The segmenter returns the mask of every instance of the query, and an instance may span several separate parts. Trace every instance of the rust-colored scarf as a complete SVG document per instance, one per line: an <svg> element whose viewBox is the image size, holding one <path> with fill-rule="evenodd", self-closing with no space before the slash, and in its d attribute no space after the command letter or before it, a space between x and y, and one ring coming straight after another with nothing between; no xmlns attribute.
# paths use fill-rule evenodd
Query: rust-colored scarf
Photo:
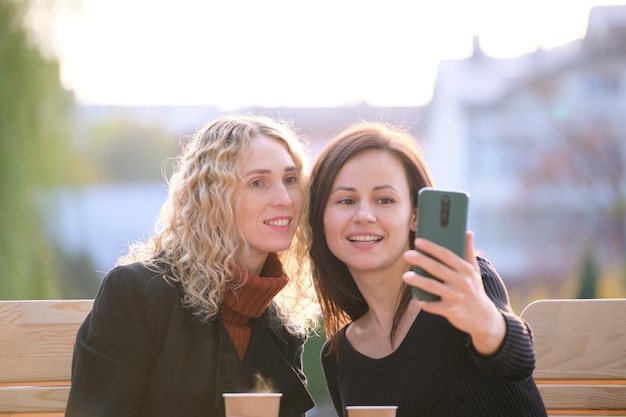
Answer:
<svg viewBox="0 0 626 417"><path fill-rule="evenodd" d="M261 316L270 304L275 295L287 284L288 278L284 273L281 262L276 254L270 253L261 272L258 276L247 271L242 268L238 268L230 287L226 289L223 298L221 312L223 322L231 338L240 359L243 359L249 343L251 332L250 320ZM242 282L246 282L243 286L233 289Z"/></svg>

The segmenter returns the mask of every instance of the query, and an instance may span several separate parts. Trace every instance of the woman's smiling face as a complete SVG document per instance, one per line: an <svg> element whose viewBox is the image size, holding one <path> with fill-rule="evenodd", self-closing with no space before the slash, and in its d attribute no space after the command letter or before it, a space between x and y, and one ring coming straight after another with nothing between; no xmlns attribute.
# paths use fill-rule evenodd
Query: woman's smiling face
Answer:
<svg viewBox="0 0 626 417"><path fill-rule="evenodd" d="M339 259L347 265L353 276L358 275L358 271L374 271L383 272L405 267L402 255L409 247L409 230L415 230L415 212L412 205L406 173L400 160L390 153L378 150L369 150L360 153L348 160L339 171L333 183L330 195L324 210L324 230L327 244L331 252Z"/></svg>
<svg viewBox="0 0 626 417"><path fill-rule="evenodd" d="M240 168L243 175L243 180L238 189L239 226L244 238L248 243L250 251L242 261L246 267L252 270L262 267L268 253L282 251L290 247L301 214L303 203L303 194L299 183L301 174L284 144L277 139L264 136L260 136L253 139L249 154L242 162Z"/></svg>

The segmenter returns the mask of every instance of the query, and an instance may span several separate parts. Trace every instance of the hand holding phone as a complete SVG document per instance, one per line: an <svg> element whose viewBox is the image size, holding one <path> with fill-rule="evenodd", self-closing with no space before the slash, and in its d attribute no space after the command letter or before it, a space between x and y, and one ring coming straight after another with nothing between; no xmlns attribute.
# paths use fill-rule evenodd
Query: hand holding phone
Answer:
<svg viewBox="0 0 626 417"><path fill-rule="evenodd" d="M419 190L418 197L417 230L416 237L424 238L449 249L460 257L465 258L469 194L463 191L444 190L425 187ZM439 301L440 297L413 286L413 294L422 301ZM435 279L432 275L418 267L413 265L412 270L418 274Z"/></svg>

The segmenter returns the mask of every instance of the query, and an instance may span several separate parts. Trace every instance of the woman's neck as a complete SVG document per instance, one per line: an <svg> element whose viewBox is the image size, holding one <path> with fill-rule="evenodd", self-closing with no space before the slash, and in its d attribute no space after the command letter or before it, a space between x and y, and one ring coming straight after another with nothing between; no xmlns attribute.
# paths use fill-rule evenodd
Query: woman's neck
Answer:
<svg viewBox="0 0 626 417"><path fill-rule="evenodd" d="M399 265L393 269L382 273L378 271L354 271L353 276L357 285L369 307L368 311L348 327L346 335L354 348L367 356L374 358L380 358L391 354L401 343L420 310L418 304L412 300L395 330L393 344L390 338L396 312L402 296L403 283L402 276L409 267L405 265Z"/></svg>
<svg viewBox="0 0 626 417"><path fill-rule="evenodd" d="M385 270L368 271L358 270L350 270L354 280L370 309L380 323L384 322L388 315L393 316L400 298L400 293L403 286L403 281L402 276L410 267L404 263L399 263Z"/></svg>
<svg viewBox="0 0 626 417"><path fill-rule="evenodd" d="M239 262L241 267L250 273L257 275L261 275L261 272L267 260L268 254L266 253L262 255L256 254L257 255L249 254L243 256L239 256Z"/></svg>
<svg viewBox="0 0 626 417"><path fill-rule="evenodd" d="M420 310L419 306L415 300L411 300L397 327L392 340L391 339L391 331L395 310L391 313L389 309L381 310L371 309L358 319L350 324L346 331L346 336L353 348L366 356L376 359L385 357L393 353L401 344L416 318Z"/></svg>

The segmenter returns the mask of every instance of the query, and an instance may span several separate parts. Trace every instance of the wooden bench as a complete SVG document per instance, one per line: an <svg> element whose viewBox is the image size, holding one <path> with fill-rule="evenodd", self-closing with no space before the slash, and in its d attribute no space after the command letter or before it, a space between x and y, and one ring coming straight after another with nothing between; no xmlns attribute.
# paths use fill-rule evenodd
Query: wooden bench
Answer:
<svg viewBox="0 0 626 417"><path fill-rule="evenodd" d="M550 415L569 416L603 415L608 416L626 416L626 299L596 299L592 300L539 300L528 305L520 315L530 323L534 333L537 365L534 375ZM77 330L92 307L93 300L30 300L26 301L0 301L0 416L32 417L37 416L63 416L69 392L72 353Z"/></svg>
<svg viewBox="0 0 626 417"><path fill-rule="evenodd" d="M521 314L533 328L537 361L534 376L550 416L584 416L593 415L616 416L626 416L626 299L594 299L590 300L564 299L538 300L528 305Z"/></svg>
<svg viewBox="0 0 626 417"><path fill-rule="evenodd" d="M72 353L78 328L92 308L93 300L28 300L26 301L0 301L0 416L14 416L18 417L35 416L64 416L69 393Z"/></svg>

